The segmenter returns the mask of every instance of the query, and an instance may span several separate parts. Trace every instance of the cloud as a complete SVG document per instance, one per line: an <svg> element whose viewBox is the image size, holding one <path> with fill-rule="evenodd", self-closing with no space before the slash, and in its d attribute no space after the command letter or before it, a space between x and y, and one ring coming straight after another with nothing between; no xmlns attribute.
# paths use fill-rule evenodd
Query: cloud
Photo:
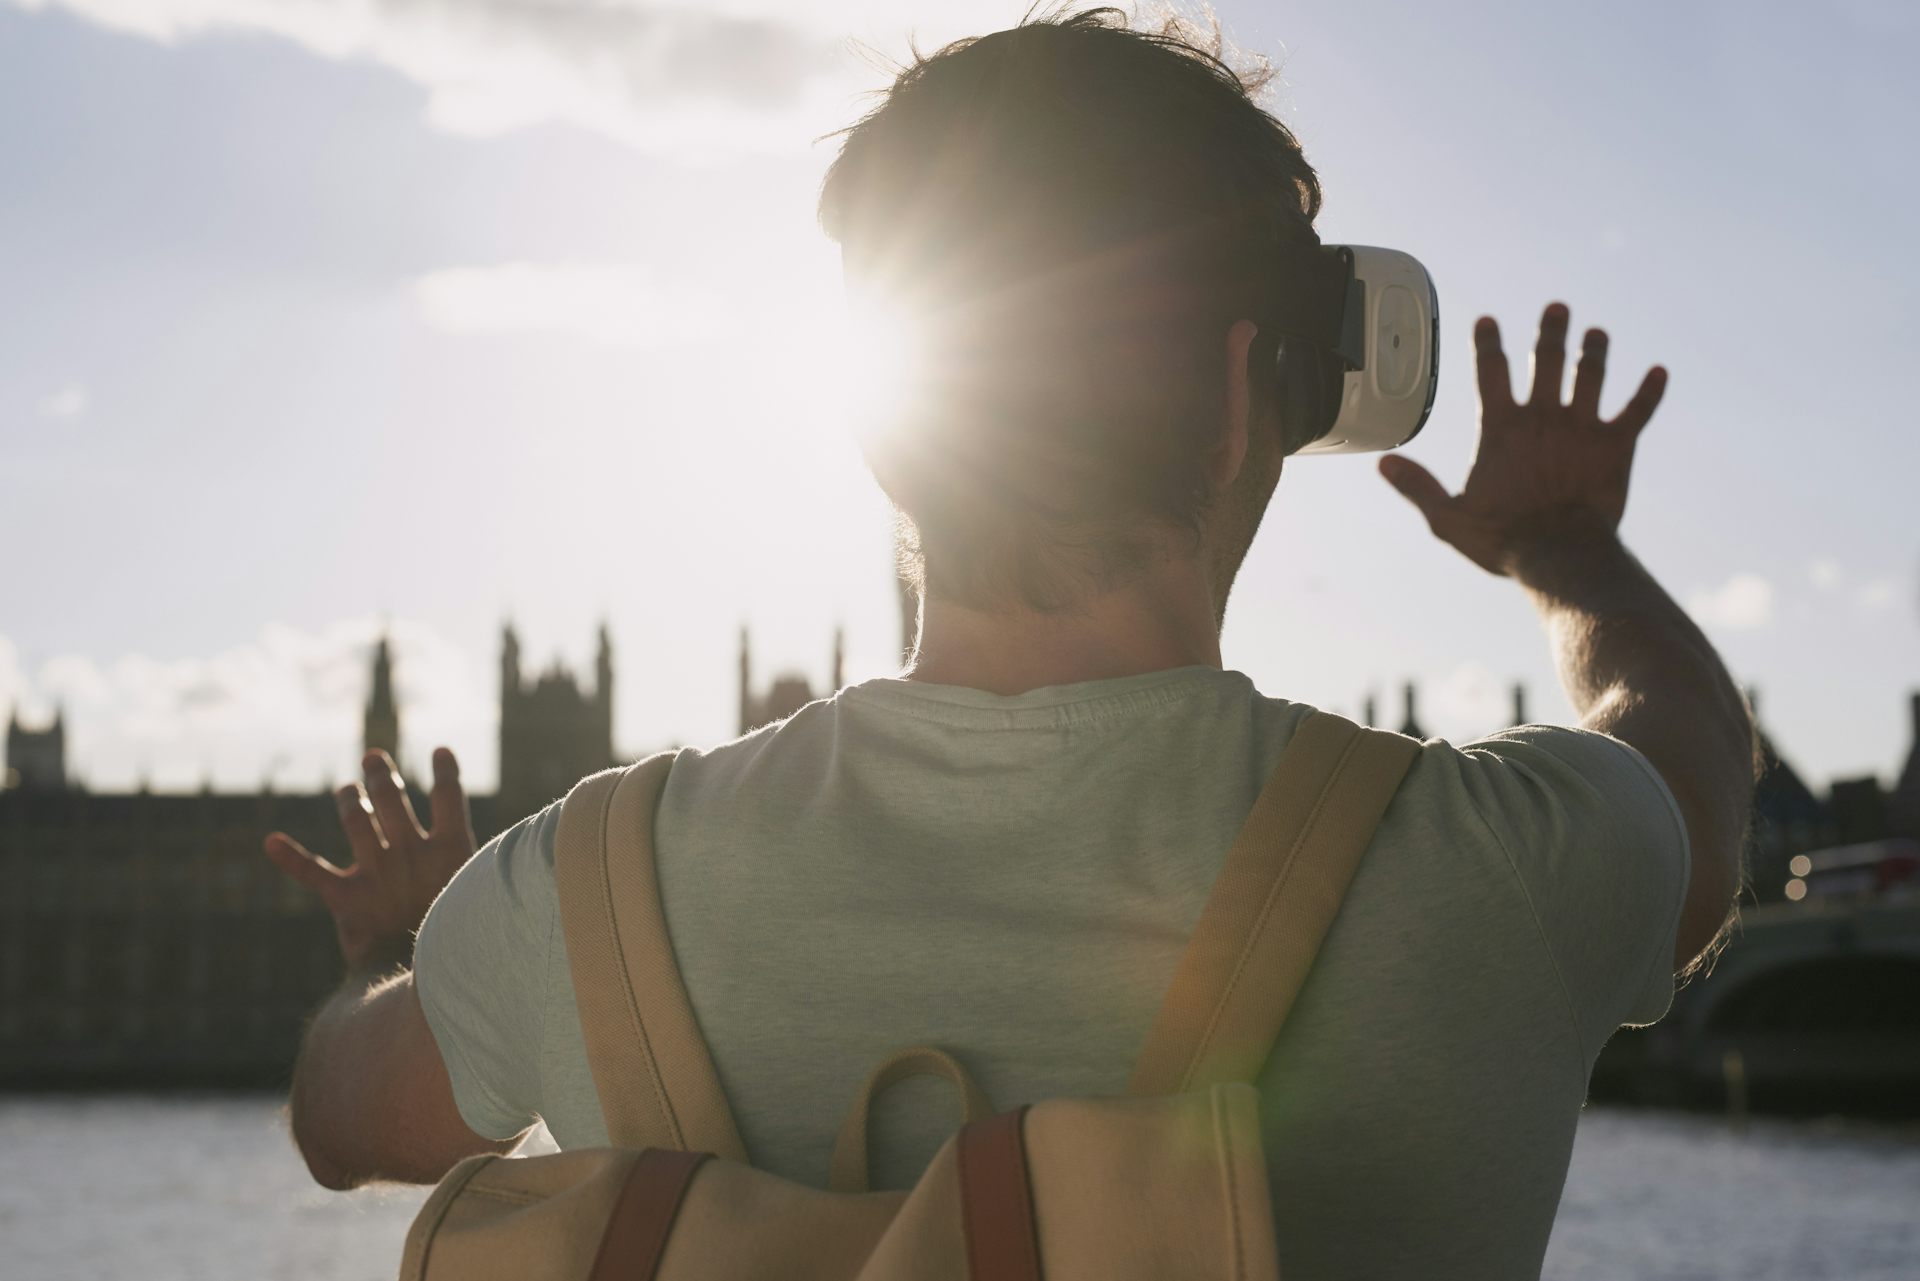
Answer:
<svg viewBox="0 0 1920 1281"><path fill-rule="evenodd" d="M76 381L69 383L42 399L39 404L39 412L45 418L61 420L78 418L86 412L90 403L90 393L85 385Z"/></svg>
<svg viewBox="0 0 1920 1281"><path fill-rule="evenodd" d="M609 264L513 262L494 266L449 268L432 272L414 281L412 291L426 320L435 327L457 334L564 333L608 346L651 346L710 337L721 331L725 318L722 300L712 291L666 285L651 269L631 264Z"/></svg>
<svg viewBox="0 0 1920 1281"><path fill-rule="evenodd" d="M1900 583L1892 577L1882 577L1863 584L1855 593L1856 602L1863 612L1874 614L1883 612L1894 604L1899 594Z"/></svg>
<svg viewBox="0 0 1920 1281"><path fill-rule="evenodd" d="M1728 629L1756 629L1768 625L1773 618L1774 590L1770 581L1755 573L1741 572L1735 574L1718 588L1696 591L1687 600L1688 611L1701 623Z"/></svg>
<svg viewBox="0 0 1920 1281"><path fill-rule="evenodd" d="M644 149L698 158L739 151L792 151L846 122L850 93L870 86L876 75L854 56L845 36L900 21L882 0L843 0L795 5L766 0L668 4L650 0L234 0L11 0L29 11L59 7L110 30L169 44L214 33L251 31L292 40L323 58L370 60L405 75L428 90L427 118L448 131L486 135L544 122L561 122L601 132ZM982 30L1017 19L1016 7L941 0L914 13L922 27L955 28L963 21Z"/></svg>
<svg viewBox="0 0 1920 1281"><path fill-rule="evenodd" d="M1903 585L1897 576L1885 574L1865 579L1850 587L1847 583L1848 575L1836 561L1820 557L1809 564L1809 578L1815 587L1824 592L1845 591L1859 613L1870 616L1886 613L1899 599ZM1796 608L1796 616L1807 611L1804 605Z"/></svg>
<svg viewBox="0 0 1920 1281"><path fill-rule="evenodd" d="M350 776L357 764L372 645L384 628L373 619L357 619L308 630L270 623L252 640L207 657L163 659L132 652L104 662L76 654L50 657L29 674L9 639L0 635L0 699L44 716L57 705L68 715L70 771L97 789L126 788L145 780L160 788L194 787L210 779L222 788L253 789L270 777L282 788L316 787ZM482 782L493 775L496 703L490 668L424 624L396 620L390 627L402 715L402 767L423 771L427 749L443 741L455 746L471 779Z"/></svg>

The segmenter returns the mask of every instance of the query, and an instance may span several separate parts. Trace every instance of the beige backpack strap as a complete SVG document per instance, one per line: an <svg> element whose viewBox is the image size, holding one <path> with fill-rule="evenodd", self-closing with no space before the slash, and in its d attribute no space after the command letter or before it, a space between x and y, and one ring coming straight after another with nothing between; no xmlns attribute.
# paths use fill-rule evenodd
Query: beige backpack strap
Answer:
<svg viewBox="0 0 1920 1281"><path fill-rule="evenodd" d="M832 1154L828 1190L835 1192L865 1192L870 1190L869 1151L868 1139L871 1108L878 1095L894 1084L909 1077L925 1075L942 1077L952 1082L962 1095L965 1122L972 1123L995 1113L990 1099L958 1061L934 1047L911 1047L895 1052L870 1074L841 1129Z"/></svg>
<svg viewBox="0 0 1920 1281"><path fill-rule="evenodd" d="M1229 1081L1251 1082L1257 1077L1346 893L1355 871L1387 806L1422 745L1412 738L1363 726L1318 710L1299 725L1225 860L1149 1035L1128 1090L1133 1095L1161 1095Z"/></svg>
<svg viewBox="0 0 1920 1281"><path fill-rule="evenodd" d="M611 1142L617 1146L702 1151L744 1162L748 1158L676 965L661 903L652 839L654 813L674 758L665 752L624 770L599 773L579 782L566 798L560 815L556 855L556 880L567 954L589 1063Z"/></svg>

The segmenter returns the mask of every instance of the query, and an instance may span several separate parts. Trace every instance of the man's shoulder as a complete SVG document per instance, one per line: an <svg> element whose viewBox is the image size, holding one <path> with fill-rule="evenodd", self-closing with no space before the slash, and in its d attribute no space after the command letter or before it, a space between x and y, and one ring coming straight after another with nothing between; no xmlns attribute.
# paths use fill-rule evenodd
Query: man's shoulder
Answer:
<svg viewBox="0 0 1920 1281"><path fill-rule="evenodd" d="M1667 783L1642 753L1623 740L1587 728L1524 723L1456 745L1442 738L1427 738L1395 804L1424 809L1429 817L1451 828L1474 827L1495 838L1523 875L1530 864L1576 860L1597 864L1596 874L1614 874L1615 849L1626 844L1656 863L1687 862L1687 833L1678 803Z"/></svg>
<svg viewBox="0 0 1920 1281"><path fill-rule="evenodd" d="M730 795L743 788L767 786L795 773L796 768L819 761L823 747L832 741L841 715L839 694L810 702L789 715L715 745L690 744L676 749L667 784L668 795L683 799L695 794Z"/></svg>
<svg viewBox="0 0 1920 1281"><path fill-rule="evenodd" d="M1502 731L1459 748L1454 776L1480 821L1493 833L1525 890L1531 911L1556 958L1589 1057L1620 1022L1646 1023L1659 1018L1671 997L1671 952L1691 864L1688 832L1676 799L1657 769L1631 744L1603 733L1576 727L1525 725Z"/></svg>
<svg viewBox="0 0 1920 1281"><path fill-rule="evenodd" d="M1610 808L1634 807L1650 824L1667 820L1684 835L1684 822L1675 797L1663 777L1642 752L1626 741L1601 732L1580 727L1540 724L1513 726L1467 743L1457 749L1473 766L1507 771L1547 785L1557 785L1579 797L1605 802Z"/></svg>

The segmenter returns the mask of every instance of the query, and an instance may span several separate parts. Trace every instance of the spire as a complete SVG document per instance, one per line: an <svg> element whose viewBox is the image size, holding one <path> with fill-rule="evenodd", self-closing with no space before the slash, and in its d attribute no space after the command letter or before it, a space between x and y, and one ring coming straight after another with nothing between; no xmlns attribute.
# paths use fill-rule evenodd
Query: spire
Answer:
<svg viewBox="0 0 1920 1281"><path fill-rule="evenodd" d="M383 750L397 762L399 755L399 720L392 676L392 655L388 637L383 633L376 645L372 662L371 688L363 723L363 751Z"/></svg>
<svg viewBox="0 0 1920 1281"><path fill-rule="evenodd" d="M1364 698L1362 710L1362 723L1370 728L1378 724L1376 699L1373 692L1369 691Z"/></svg>
<svg viewBox="0 0 1920 1281"><path fill-rule="evenodd" d="M503 623L500 668L500 702L498 726L498 749L499 791L506 794L511 788L511 780L518 778L519 760L517 750L518 709L521 695L520 645L511 619Z"/></svg>
<svg viewBox="0 0 1920 1281"><path fill-rule="evenodd" d="M391 705L393 699L392 688L392 667L390 641L384 633L376 644L373 662L371 702L375 705Z"/></svg>
<svg viewBox="0 0 1920 1281"><path fill-rule="evenodd" d="M844 627L836 626L834 638L830 689L836 692L844 686Z"/></svg>
<svg viewBox="0 0 1920 1281"><path fill-rule="evenodd" d="M1516 682L1512 688L1513 725L1520 725L1528 723L1526 712L1526 691L1523 683Z"/></svg>
<svg viewBox="0 0 1920 1281"><path fill-rule="evenodd" d="M607 623L603 620L599 628L594 700L598 718L596 749L602 751L608 761L614 760L613 737L613 684L614 676L611 637Z"/></svg>
<svg viewBox="0 0 1920 1281"><path fill-rule="evenodd" d="M520 644L513 624L510 620L503 625L501 666L503 698L518 691L520 680Z"/></svg>
<svg viewBox="0 0 1920 1281"><path fill-rule="evenodd" d="M1424 740L1427 736L1419 724L1416 715L1416 688L1413 682L1408 681L1404 686L1405 719L1399 731L1401 734Z"/></svg>
<svg viewBox="0 0 1920 1281"><path fill-rule="evenodd" d="M746 734L753 729L751 678L750 639L748 627L743 623L740 628L739 639L739 710L740 734Z"/></svg>
<svg viewBox="0 0 1920 1281"><path fill-rule="evenodd" d="M596 667L596 698L610 706L613 675L612 645L608 624L603 620L598 631L598 645Z"/></svg>

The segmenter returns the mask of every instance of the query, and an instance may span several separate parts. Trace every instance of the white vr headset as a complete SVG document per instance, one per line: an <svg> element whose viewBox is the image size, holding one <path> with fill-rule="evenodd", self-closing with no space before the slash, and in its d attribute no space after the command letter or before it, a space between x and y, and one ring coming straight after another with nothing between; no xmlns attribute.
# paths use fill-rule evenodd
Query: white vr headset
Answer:
<svg viewBox="0 0 1920 1281"><path fill-rule="evenodd" d="M1275 364L1286 454L1335 454L1392 450L1414 438L1429 416L1437 390L1439 329L1437 296L1429 274L1418 260L1401 251L1365 246L1315 246L1287 255L1285 275L1257 323L1279 334Z"/></svg>

